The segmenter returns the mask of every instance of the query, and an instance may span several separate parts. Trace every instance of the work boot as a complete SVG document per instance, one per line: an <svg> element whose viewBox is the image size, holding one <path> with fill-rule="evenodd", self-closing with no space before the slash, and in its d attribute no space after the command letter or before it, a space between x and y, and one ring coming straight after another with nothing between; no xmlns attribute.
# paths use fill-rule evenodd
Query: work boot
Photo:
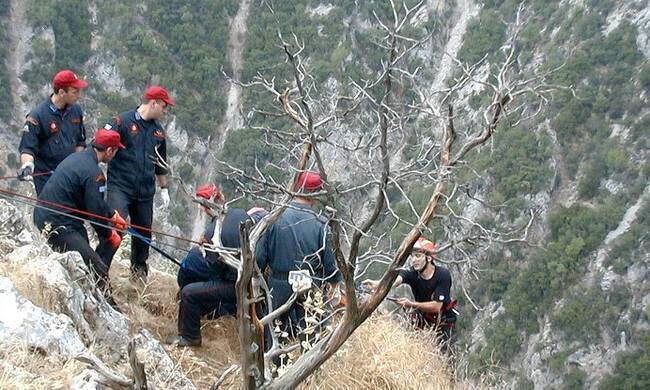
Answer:
<svg viewBox="0 0 650 390"><path fill-rule="evenodd" d="M175 345L178 347L201 347L201 339L190 339L179 335L175 335L167 338L166 340L166 344Z"/></svg>
<svg viewBox="0 0 650 390"><path fill-rule="evenodd" d="M131 273L130 279L133 281L138 282L144 283L145 285L147 281L148 269L148 268L145 264L144 266L140 265L133 265L130 267Z"/></svg>

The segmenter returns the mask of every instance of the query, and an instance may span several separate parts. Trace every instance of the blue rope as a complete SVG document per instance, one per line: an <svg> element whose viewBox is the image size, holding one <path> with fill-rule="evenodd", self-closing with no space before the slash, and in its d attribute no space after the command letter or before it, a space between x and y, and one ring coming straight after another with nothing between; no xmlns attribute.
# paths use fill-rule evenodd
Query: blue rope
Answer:
<svg viewBox="0 0 650 390"><path fill-rule="evenodd" d="M179 266L182 265L177 260L167 253L158 247L152 244L150 239L138 233L134 228L130 227L127 230L128 233L144 242L159 253L166 258L170 260Z"/></svg>

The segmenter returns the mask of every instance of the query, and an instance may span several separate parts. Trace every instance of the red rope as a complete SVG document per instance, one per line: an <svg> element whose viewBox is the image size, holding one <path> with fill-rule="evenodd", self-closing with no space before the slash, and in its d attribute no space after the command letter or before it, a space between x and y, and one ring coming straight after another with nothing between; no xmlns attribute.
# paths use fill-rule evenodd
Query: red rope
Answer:
<svg viewBox="0 0 650 390"><path fill-rule="evenodd" d="M52 171L47 171L49 172L32 173L34 174L28 175L34 177L48 175L52 173ZM18 179L18 176L1 176L0 179L1 180Z"/></svg>
<svg viewBox="0 0 650 390"><path fill-rule="evenodd" d="M81 210L71 207L54 202L35 198L17 193L7 189L0 188L0 193L37 202L40 203L54 206L62 209L109 222L113 222L112 218L103 216L87 211ZM145 231L177 239L183 241L200 245L201 243L193 240L156 230L150 228L129 223L127 225L142 231Z"/></svg>

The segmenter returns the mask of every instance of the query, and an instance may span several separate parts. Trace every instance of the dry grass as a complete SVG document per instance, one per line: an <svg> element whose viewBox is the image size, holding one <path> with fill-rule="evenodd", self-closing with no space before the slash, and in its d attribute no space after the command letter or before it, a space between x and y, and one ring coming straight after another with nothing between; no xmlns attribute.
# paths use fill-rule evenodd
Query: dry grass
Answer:
<svg viewBox="0 0 650 390"><path fill-rule="evenodd" d="M423 331L415 332L408 331L387 316L374 316L358 329L347 344L311 378L301 388L346 389L447 389L456 387L448 370L446 357L439 352L432 333ZM177 306L176 296L178 288L174 276L153 271L146 286L135 285L128 279L129 271L125 263L113 264L111 275L117 301L125 311L134 329L144 326L162 340L177 332ZM236 324L233 316L211 321L202 320L202 348L180 348L166 347L179 369L199 388L207 388L232 364L238 364L239 354ZM238 377L233 375L223 384L223 388L238 388Z"/></svg>
<svg viewBox="0 0 650 390"><path fill-rule="evenodd" d="M69 360L62 362L57 356L45 356L37 352L30 350L27 346L21 345L4 345L0 350L0 389L65 389L70 387L70 381L75 375L83 370L84 365L74 360Z"/></svg>
<svg viewBox="0 0 650 390"><path fill-rule="evenodd" d="M387 316L373 316L357 330L346 345L300 388L307 389L449 389L458 386L453 381L444 356L439 352L431 333L408 331ZM152 271L146 286L130 281L128 262L115 261L111 268L111 278L116 300L129 320L132 332L144 327L161 340L177 333L178 304L176 298L178 289L174 275ZM177 348L166 346L179 371L183 373L199 388L208 388L231 364L238 364L239 350L235 319L230 316L211 321L202 321L203 346L199 348ZM1 352L0 388L66 388L71 378L85 368L82 364L74 362L61 363L50 357L45 357L22 348ZM37 305L58 313L54 298L48 295L47 289L40 288L41 278L30 271L28 264L0 263L0 274L9 276L22 294ZM238 375L231 375L223 388L238 388ZM35 378L31 373L38 373Z"/></svg>
<svg viewBox="0 0 650 390"><path fill-rule="evenodd" d="M0 275L7 277L13 282L17 291L24 297L30 301L35 305L42 308L47 311L57 313L62 313L59 301L55 295L51 293L50 289L46 287L47 283L44 280L42 275L35 271L28 261L23 262L0 262Z"/></svg>
<svg viewBox="0 0 650 390"><path fill-rule="evenodd" d="M165 340L168 336L177 334L178 303L177 298L178 286L174 276L153 270L150 274L146 286L129 280L130 271L126 262L115 262L111 268L111 278L115 299L129 319L133 332L140 328L145 328L152 332L159 340ZM239 350L235 320L233 317L223 317L216 320L202 320L202 348L177 348L170 346L165 346L180 372L184 373L198 388L208 388L231 364L239 362Z"/></svg>
<svg viewBox="0 0 650 390"><path fill-rule="evenodd" d="M447 362L447 357L440 353L433 332L423 331L408 331L388 316L384 315L372 317L359 327L346 344L311 377L300 388L337 389L450 389L455 387Z"/></svg>

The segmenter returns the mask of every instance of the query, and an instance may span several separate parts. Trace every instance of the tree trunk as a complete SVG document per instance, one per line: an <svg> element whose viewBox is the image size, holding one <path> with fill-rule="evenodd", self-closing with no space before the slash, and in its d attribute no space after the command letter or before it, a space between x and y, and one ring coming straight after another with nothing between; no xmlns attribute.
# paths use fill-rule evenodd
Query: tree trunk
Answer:
<svg viewBox="0 0 650 390"><path fill-rule="evenodd" d="M242 268L236 283L237 303L237 317L240 346L240 362L243 379L243 389L255 389L261 387L264 381L264 361L263 328L257 316L251 281L253 276L255 264L253 255L249 247L249 232L253 223L249 220L240 225L240 235Z"/></svg>

